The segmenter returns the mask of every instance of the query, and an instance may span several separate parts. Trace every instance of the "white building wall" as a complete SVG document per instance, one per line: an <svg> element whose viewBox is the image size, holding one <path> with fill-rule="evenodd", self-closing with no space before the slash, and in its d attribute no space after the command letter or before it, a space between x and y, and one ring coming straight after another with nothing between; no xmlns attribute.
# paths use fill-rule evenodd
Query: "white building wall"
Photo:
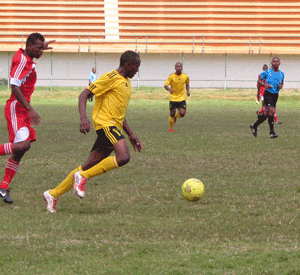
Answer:
<svg viewBox="0 0 300 275"><path fill-rule="evenodd" d="M149 86L162 87L169 74L174 72L175 63L179 61L183 63L183 71L189 75L191 82L190 84L191 88L255 88L258 75L262 70L262 67L266 62L270 67L271 55L256 55L248 54L242 55L226 54L178 54L156 53L140 53L142 61L139 73L132 80L132 87ZM38 64L36 68L38 76L37 86L79 86L83 87L87 86L89 74L93 66L97 68L97 78L105 73L117 68L119 64L120 54L106 53L57 53L46 52L39 60L34 61ZM299 70L300 59L300 55L281 55L281 64L280 68L285 74L285 88L300 89L300 68ZM7 79L11 59L14 53L0 52L0 79Z"/></svg>

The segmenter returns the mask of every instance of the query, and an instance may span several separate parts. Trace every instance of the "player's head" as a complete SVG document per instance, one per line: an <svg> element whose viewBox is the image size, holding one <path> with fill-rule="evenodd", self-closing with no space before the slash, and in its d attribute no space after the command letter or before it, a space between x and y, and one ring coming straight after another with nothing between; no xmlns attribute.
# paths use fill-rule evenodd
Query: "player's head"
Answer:
<svg viewBox="0 0 300 275"><path fill-rule="evenodd" d="M43 53L44 49L44 42L45 40L43 36L39 33L33 33L29 35L26 41L26 48L25 50L26 54L32 58L37 58L37 59L41 57Z"/></svg>
<svg viewBox="0 0 300 275"><path fill-rule="evenodd" d="M268 70L268 65L266 64L264 64L262 70L263 68L263 72L264 71Z"/></svg>
<svg viewBox="0 0 300 275"><path fill-rule="evenodd" d="M141 61L139 56L136 52L132 51L126 51L121 55L120 62L120 66L123 70L124 72L124 76L129 78L133 78L134 76L138 71Z"/></svg>
<svg viewBox="0 0 300 275"><path fill-rule="evenodd" d="M175 70L177 74L179 74L183 71L182 70L183 67L181 62L177 62L175 65Z"/></svg>
<svg viewBox="0 0 300 275"><path fill-rule="evenodd" d="M93 74L94 73L96 73L96 68L94 66L92 69Z"/></svg>
<svg viewBox="0 0 300 275"><path fill-rule="evenodd" d="M279 58L277 57L273 57L271 62L273 70L274 69L278 69L279 65L280 67L281 62Z"/></svg>

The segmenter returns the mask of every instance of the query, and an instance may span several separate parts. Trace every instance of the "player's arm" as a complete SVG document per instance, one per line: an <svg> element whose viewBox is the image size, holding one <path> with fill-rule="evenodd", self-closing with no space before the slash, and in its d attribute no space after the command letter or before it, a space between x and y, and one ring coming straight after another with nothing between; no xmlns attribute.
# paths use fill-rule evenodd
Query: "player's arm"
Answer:
<svg viewBox="0 0 300 275"><path fill-rule="evenodd" d="M164 85L164 88L171 93L175 92L173 91L175 90L166 85Z"/></svg>
<svg viewBox="0 0 300 275"><path fill-rule="evenodd" d="M284 79L282 79L280 85L279 83L278 88L279 90L283 88L284 83Z"/></svg>
<svg viewBox="0 0 300 275"><path fill-rule="evenodd" d="M175 90L170 87L169 86L171 82L171 76L169 76L164 85L164 88L172 94L174 91Z"/></svg>
<svg viewBox="0 0 300 275"><path fill-rule="evenodd" d="M187 96L190 96L190 91L189 93L190 88L189 84L186 84L186 88Z"/></svg>
<svg viewBox="0 0 300 275"><path fill-rule="evenodd" d="M261 86L259 82L260 78L260 76L258 76L257 85L257 100L259 98Z"/></svg>
<svg viewBox="0 0 300 275"><path fill-rule="evenodd" d="M259 85L261 86L265 86L267 90L268 89L273 87L273 86L264 82L261 78L258 80Z"/></svg>
<svg viewBox="0 0 300 275"><path fill-rule="evenodd" d="M130 142L134 148L135 151L141 152L143 148L143 147L139 140L133 133L126 120L127 119L124 119L123 124L123 128L126 133L128 136Z"/></svg>
<svg viewBox="0 0 300 275"><path fill-rule="evenodd" d="M22 106L28 111L28 114L30 118L34 125L38 126L41 118L38 113L34 110L21 91L20 87L15 85L11 85L11 90L14 95Z"/></svg>
<svg viewBox="0 0 300 275"><path fill-rule="evenodd" d="M261 86L265 86L266 83L265 83L261 77L260 75L257 82L257 84L260 89Z"/></svg>
<svg viewBox="0 0 300 275"><path fill-rule="evenodd" d="M89 132L93 127L92 128L92 123L87 119L86 112L87 99L92 96L93 96L93 93L87 89L84 89L80 95L79 98L79 103L78 103L80 118L80 132L85 134Z"/></svg>

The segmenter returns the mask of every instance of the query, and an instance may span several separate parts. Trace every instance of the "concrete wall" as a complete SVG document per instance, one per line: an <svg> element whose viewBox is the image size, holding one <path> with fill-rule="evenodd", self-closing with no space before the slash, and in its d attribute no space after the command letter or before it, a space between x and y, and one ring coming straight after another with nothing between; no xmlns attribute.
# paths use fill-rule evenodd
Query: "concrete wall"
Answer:
<svg viewBox="0 0 300 275"><path fill-rule="evenodd" d="M175 63L179 61L183 62L183 71L189 75L191 82L190 84L192 88L255 88L258 75L262 70L263 63L267 63L270 66L271 55L258 55L248 54L242 55L226 54L166 54L144 53L140 54L142 62L139 73L132 80L132 86L150 86L163 87L165 81L169 74L173 73ZM88 77L92 67L96 66L97 70L97 77L118 67L119 63L120 54L105 53L57 53L45 52L41 59L34 61L38 64L36 68L38 76L37 86L87 86L88 82ZM281 55L281 64L280 68L285 74L285 88L300 89L300 72L299 68L300 60L300 55ZM14 52L0 52L0 78L7 78L11 60L13 56Z"/></svg>

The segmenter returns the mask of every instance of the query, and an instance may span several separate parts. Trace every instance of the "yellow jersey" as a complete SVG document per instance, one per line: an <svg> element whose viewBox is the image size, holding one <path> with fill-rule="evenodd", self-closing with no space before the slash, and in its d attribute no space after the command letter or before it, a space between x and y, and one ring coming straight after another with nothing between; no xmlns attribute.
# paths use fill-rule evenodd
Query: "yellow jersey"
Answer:
<svg viewBox="0 0 300 275"><path fill-rule="evenodd" d="M102 128L110 126L115 126L119 128L123 128L123 123L131 95L131 83L129 78L126 78L120 75L117 70L115 70L110 72L103 75L89 86L86 88L95 95L95 104L92 115L94 126L96 130L102 129Z"/></svg>
<svg viewBox="0 0 300 275"><path fill-rule="evenodd" d="M169 75L168 79L166 80L165 85L168 86L170 85L174 92L169 94L169 100L172 101L177 102L184 101L185 99L185 85L189 85L189 77L184 73L179 74L181 75L177 75L176 73L172 73L174 74Z"/></svg>

